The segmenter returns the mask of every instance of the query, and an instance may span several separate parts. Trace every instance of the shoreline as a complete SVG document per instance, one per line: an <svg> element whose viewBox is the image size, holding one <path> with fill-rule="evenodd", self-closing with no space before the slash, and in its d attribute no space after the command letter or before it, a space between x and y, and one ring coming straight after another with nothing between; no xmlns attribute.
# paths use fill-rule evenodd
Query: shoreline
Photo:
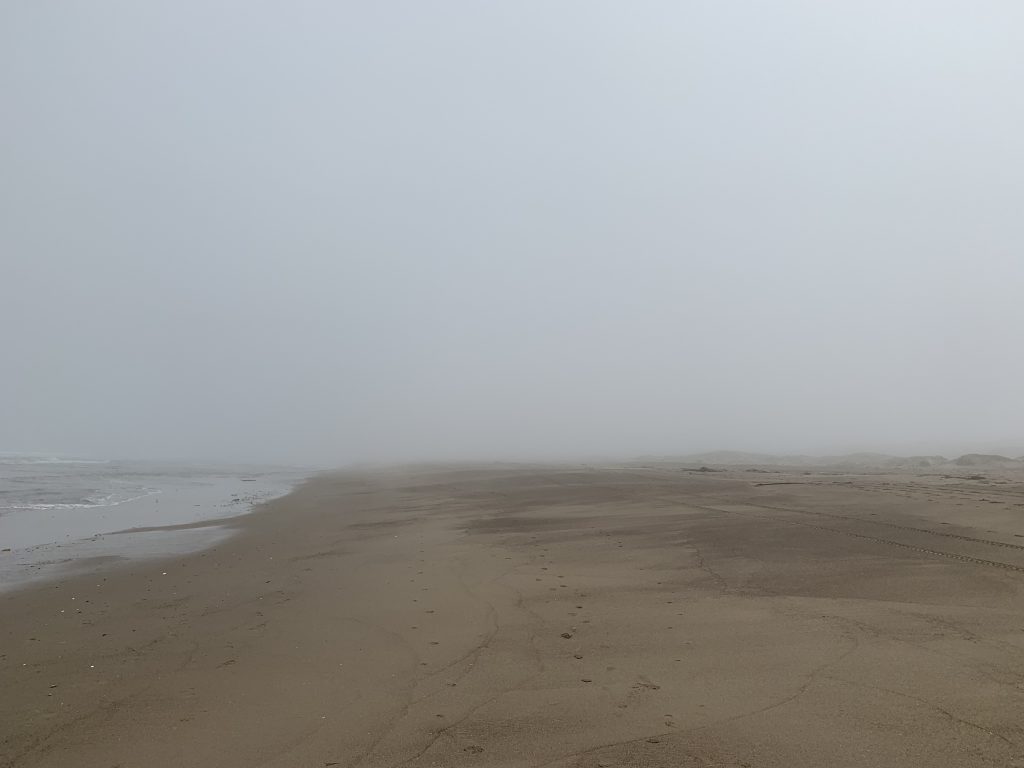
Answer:
<svg viewBox="0 0 1024 768"><path fill-rule="evenodd" d="M259 505L288 494L303 480L298 473L265 469L260 475L249 469L232 473L231 468L210 466L181 469L158 479L162 484L137 497L107 505L46 505L40 508L9 507L0 518L0 539L5 547L0 554L0 594L80 573L87 573L98 563L112 564L134 560L182 556L199 551L223 540L231 531L226 521L250 514Z"/></svg>
<svg viewBox="0 0 1024 768"><path fill-rule="evenodd" d="M759 485L765 474L561 466L395 469L314 476L286 495L225 523L235 534L195 555L132 563L1 594L0 765L6 768L131 765L398 767L454 766L747 765L756 766L1007 766L1024 757L1024 697L1015 681L1023 678L1024 541L1019 523L1024 503L1024 479L983 487L902 474L856 478L775 471L781 484Z"/></svg>

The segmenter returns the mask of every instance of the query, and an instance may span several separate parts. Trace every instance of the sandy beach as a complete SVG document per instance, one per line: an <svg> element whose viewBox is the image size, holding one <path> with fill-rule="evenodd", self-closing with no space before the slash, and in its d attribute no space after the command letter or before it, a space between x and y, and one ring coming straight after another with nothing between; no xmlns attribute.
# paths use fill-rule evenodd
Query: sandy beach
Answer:
<svg viewBox="0 0 1024 768"><path fill-rule="evenodd" d="M205 551L179 558L139 561L0 595L0 767L19 768L202 766L212 768L499 766L670 766L730 768L1024 766L1024 478L1010 475L893 474L734 469L709 473L668 466L522 466L412 468L323 475L249 515L224 522L236 535Z"/></svg>

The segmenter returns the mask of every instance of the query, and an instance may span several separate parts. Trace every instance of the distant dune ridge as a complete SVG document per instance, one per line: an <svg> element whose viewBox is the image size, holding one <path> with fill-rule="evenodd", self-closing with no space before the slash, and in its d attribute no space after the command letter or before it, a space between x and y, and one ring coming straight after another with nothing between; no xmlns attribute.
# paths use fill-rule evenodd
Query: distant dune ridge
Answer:
<svg viewBox="0 0 1024 768"><path fill-rule="evenodd" d="M797 455L780 455L733 451L714 451L677 457L670 460L706 465L747 466L766 465L796 467L855 467L889 469L910 469L936 467L960 468L1024 469L1024 456L1015 458L994 454L968 453L952 459L939 455L896 456L880 453L866 452L824 456ZM657 457L669 461L671 457Z"/></svg>
<svg viewBox="0 0 1024 768"><path fill-rule="evenodd" d="M989 454L972 454L964 454L952 462L958 466L973 467L1000 466L1018 466L1022 464L1021 459L1014 459L999 455Z"/></svg>

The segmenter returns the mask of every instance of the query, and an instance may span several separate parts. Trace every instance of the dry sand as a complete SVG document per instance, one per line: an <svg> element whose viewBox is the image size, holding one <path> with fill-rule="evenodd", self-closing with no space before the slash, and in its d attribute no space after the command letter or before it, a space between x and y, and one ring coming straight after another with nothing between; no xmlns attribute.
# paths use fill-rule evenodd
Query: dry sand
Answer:
<svg viewBox="0 0 1024 768"><path fill-rule="evenodd" d="M702 474L667 468L522 467L432 468L326 476L232 524L238 535L199 555L114 569L0 596L0 765L20 768L470 766L960 767L1024 765L1024 482L926 476L732 471Z"/></svg>

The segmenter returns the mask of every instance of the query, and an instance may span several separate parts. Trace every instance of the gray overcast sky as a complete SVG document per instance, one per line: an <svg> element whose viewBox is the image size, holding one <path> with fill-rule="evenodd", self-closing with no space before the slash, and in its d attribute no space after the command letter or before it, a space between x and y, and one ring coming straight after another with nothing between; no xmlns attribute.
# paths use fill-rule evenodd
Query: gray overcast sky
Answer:
<svg viewBox="0 0 1024 768"><path fill-rule="evenodd" d="M328 463L367 459L531 457L682 452L722 448L782 451L1024 449L1024 2L785 2L180 2L7 0L0 9L0 449L130 457L200 457Z"/></svg>

